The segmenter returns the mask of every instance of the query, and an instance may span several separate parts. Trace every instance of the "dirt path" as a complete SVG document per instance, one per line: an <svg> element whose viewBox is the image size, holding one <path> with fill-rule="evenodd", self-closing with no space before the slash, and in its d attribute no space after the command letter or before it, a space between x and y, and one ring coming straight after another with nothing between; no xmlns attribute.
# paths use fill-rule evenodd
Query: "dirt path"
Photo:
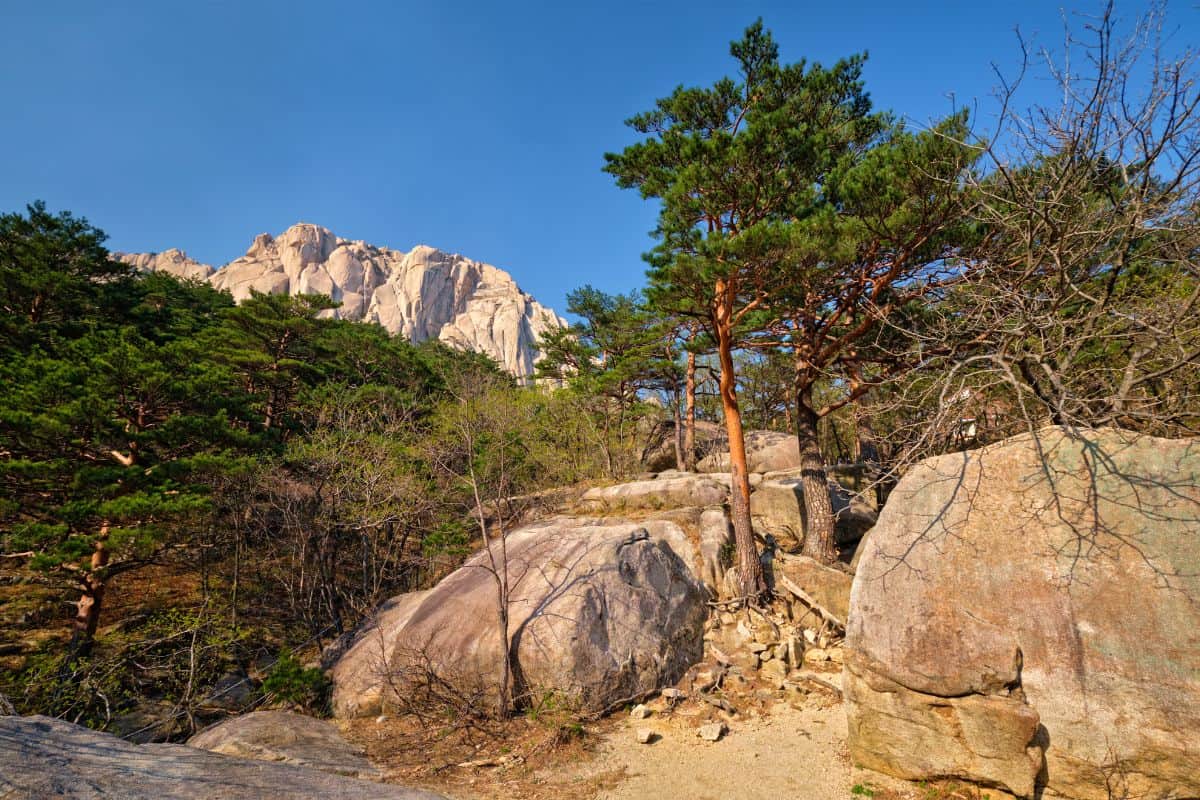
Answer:
<svg viewBox="0 0 1200 800"><path fill-rule="evenodd" d="M804 699L775 699L730 718L726 735L718 742L707 742L697 736L697 727L715 717L710 706L691 702L669 711L661 697L650 704L655 711L649 719L609 718L586 746L552 751L546 760L513 769L447 769L431 775L415 761L408 770L387 769L392 780L438 791L455 800L675 800L779 800L786 797L807 800L850 800L861 795L892 799L916 797L913 785L851 766L846 747L846 719L842 704L830 694L816 693ZM381 756L380 744L390 750L405 739L380 730L372 755ZM648 728L656 735L650 744L637 742L637 729ZM447 755L441 761L463 760L463 755Z"/></svg>
<svg viewBox="0 0 1200 800"><path fill-rule="evenodd" d="M624 770L625 778L618 785L599 794L599 800L631 800L684 797L700 800L776 800L785 796L813 800L848 800L856 783L879 787L888 781L880 775L853 768L846 753L846 719L841 703L794 707L782 701L773 706L768 715L730 724L730 730L718 743L700 740L690 720L674 718L630 722L626 729L608 735L594 762L599 769ZM648 726L661 737L647 745L637 743L635 729Z"/></svg>

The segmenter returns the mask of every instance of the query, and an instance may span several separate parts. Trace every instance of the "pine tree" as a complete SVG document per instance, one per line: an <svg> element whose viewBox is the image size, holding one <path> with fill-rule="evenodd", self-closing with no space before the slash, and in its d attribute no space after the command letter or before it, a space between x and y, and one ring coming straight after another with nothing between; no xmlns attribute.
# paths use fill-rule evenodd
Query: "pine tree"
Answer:
<svg viewBox="0 0 1200 800"><path fill-rule="evenodd" d="M885 117L873 114L860 80L862 56L842 61L828 69L815 65L779 63L778 47L760 20L747 29L744 37L730 46L739 67L740 79L724 78L709 88L679 88L650 111L633 116L626 124L647 138L617 154L606 154L606 169L623 188L638 188L644 198L661 199L656 248L648 255L651 304L665 312L697 318L715 343L720 369L720 398L730 445L732 515L743 594L752 598L765 589L750 522L748 473L733 357L748 316L768 304L781 253L789 247L788 220L804 217L823 202L818 186L823 175L874 139L888 125Z"/></svg>

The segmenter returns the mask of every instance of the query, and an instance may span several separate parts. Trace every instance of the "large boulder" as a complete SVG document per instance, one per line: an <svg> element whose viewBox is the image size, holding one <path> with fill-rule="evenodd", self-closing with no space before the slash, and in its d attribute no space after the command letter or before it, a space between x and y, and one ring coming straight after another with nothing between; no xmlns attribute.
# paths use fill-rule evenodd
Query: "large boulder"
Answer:
<svg viewBox="0 0 1200 800"><path fill-rule="evenodd" d="M118 798L125 800L163 800L167 798L220 798L224 800L260 800L264 798L338 798L342 800L438 800L440 794L354 779L294 765L247 760L176 744L135 744L51 717L0 717L0 796L8 800L39 800L50 797L83 800Z"/></svg>
<svg viewBox="0 0 1200 800"><path fill-rule="evenodd" d="M803 546L806 527L806 516L803 485L798 470L776 474L764 479L755 487L750 500L751 518L757 532L774 536L784 550L796 552ZM828 482L832 508L835 514L835 533L838 544L845 546L858 541L875 523L877 514L861 496L852 494L834 481Z"/></svg>
<svg viewBox="0 0 1200 800"><path fill-rule="evenodd" d="M719 595L724 586L725 570L730 565L733 549L733 533L728 511L724 506L715 505L706 507L691 507L669 508L638 515L639 522L653 531L675 531L675 527L665 528L659 526L663 522L671 523L685 534L684 540L675 533L668 534L673 548L688 562L692 572L705 586L713 597ZM606 516L596 519L597 524L627 524L629 519Z"/></svg>
<svg viewBox="0 0 1200 800"><path fill-rule="evenodd" d="M823 608L844 623L848 618L852 576L838 568L824 565L813 559L803 556L780 555L773 562L776 584L781 583L781 578L785 578L802 590ZM786 597L787 591L780 591Z"/></svg>
<svg viewBox="0 0 1200 800"><path fill-rule="evenodd" d="M675 422L667 418L653 425L647 433L644 447L640 459L643 466L647 471L656 473L677 468ZM704 420L695 420L693 441L694 454L697 459L701 459L723 444L724 429L722 425Z"/></svg>
<svg viewBox="0 0 1200 800"><path fill-rule="evenodd" d="M518 689L536 698L552 692L585 709L602 710L675 682L701 655L708 593L685 559L694 556L694 545L678 525L663 520L628 523L567 518L538 523L512 532L506 539L510 592L508 607ZM357 630L331 668L335 714L351 716L376 713L415 665L460 684L465 691L493 691L499 683L505 650L497 630L497 592L487 553L480 552L426 594L399 598L386 606L377 618Z"/></svg>
<svg viewBox="0 0 1200 800"><path fill-rule="evenodd" d="M864 766L909 778L955 777L1002 788L1023 798L1039 792L1073 798L1139 797L1149 800L1200 796L1200 531L1200 442L1138 437L1111 430L1076 432L1050 428L981 449L929 459L910 471L896 487L865 545L851 593L845 679L852 759Z"/></svg>
<svg viewBox="0 0 1200 800"><path fill-rule="evenodd" d="M377 780L379 773L366 758L363 750L347 742L332 723L304 715L285 711L263 710L228 718L192 736L187 742L189 746L230 756L299 765L334 774Z"/></svg>
<svg viewBox="0 0 1200 800"><path fill-rule="evenodd" d="M710 507L701 512L698 525L700 566L700 577L713 594L720 594L727 565L732 563L734 539L733 529L728 512L723 507Z"/></svg>
<svg viewBox="0 0 1200 800"><path fill-rule="evenodd" d="M389 677L391 656L399 636L406 629L411 618L433 590L425 590L395 596L382 603L369 619L348 635L337 639L323 654L323 664L329 668L334 683L333 702L335 714L342 717L366 716L382 709L384 691L392 688Z"/></svg>
<svg viewBox="0 0 1200 800"><path fill-rule="evenodd" d="M800 467L800 457L798 440L795 435L775 431L759 430L745 432L745 444L747 460L747 468L749 472L768 472L795 469ZM700 460L697 465L698 472L728 472L730 468L727 444L723 442L723 447Z"/></svg>

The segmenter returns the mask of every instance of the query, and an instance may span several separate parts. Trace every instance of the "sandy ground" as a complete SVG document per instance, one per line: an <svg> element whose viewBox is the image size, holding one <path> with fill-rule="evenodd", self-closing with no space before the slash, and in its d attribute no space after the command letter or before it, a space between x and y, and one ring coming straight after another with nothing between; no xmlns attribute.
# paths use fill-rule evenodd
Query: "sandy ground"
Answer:
<svg viewBox="0 0 1200 800"><path fill-rule="evenodd" d="M718 742L702 741L688 720L659 718L629 723L626 730L609 733L594 762L598 768L624 771L624 781L598 795L599 800L630 800L646 798L692 798L696 800L776 800L787 797L809 800L848 800L856 783L878 787L887 782L884 777L852 767L846 752L846 718L841 704L796 707L780 702L764 717L731 723L729 732ZM635 729L648 726L661 737L647 745L637 743Z"/></svg>
<svg viewBox="0 0 1200 800"><path fill-rule="evenodd" d="M449 764L463 757L452 752L440 756L450 769L428 770L428 760L410 760L409 769L387 769L391 781L433 789L455 800L676 800L747 800L793 798L800 800L844 800L871 795L855 786L867 787L877 798L916 798L914 785L851 766L846 750L846 717L841 702L828 693L814 693L806 697L778 697L730 718L726 735L715 743L698 738L697 728L718 716L711 707L691 701L671 710L660 697L649 705L655 710L649 719L609 718L591 732L586 746L552 750L545 758L513 768L455 768ZM383 728L365 740L362 731L373 726L365 721L356 738L368 744L377 758L405 741L405 737ZM656 735L648 745L637 742L637 730L648 727ZM423 751L430 757L425 747L403 749L411 755Z"/></svg>

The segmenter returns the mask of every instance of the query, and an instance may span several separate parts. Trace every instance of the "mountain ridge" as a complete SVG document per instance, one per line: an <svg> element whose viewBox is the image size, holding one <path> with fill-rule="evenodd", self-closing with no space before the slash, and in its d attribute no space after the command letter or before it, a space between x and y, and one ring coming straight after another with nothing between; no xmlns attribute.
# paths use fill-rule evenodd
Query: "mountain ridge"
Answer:
<svg viewBox="0 0 1200 800"><path fill-rule="evenodd" d="M159 252L113 253L113 257L143 271L161 271L183 278L204 280L218 289L229 291L239 303L256 291L271 294L321 293L343 304L338 308L321 314L335 318L378 323L392 334L400 334L416 342L434 338L460 349L477 351L493 357L505 370L520 377L532 376L538 355L535 342L544 331L567 325L566 320L522 290L508 272L489 264L419 243L407 252L340 237L321 225L299 222L278 235L258 234L244 255L218 268L193 260L176 247Z"/></svg>

